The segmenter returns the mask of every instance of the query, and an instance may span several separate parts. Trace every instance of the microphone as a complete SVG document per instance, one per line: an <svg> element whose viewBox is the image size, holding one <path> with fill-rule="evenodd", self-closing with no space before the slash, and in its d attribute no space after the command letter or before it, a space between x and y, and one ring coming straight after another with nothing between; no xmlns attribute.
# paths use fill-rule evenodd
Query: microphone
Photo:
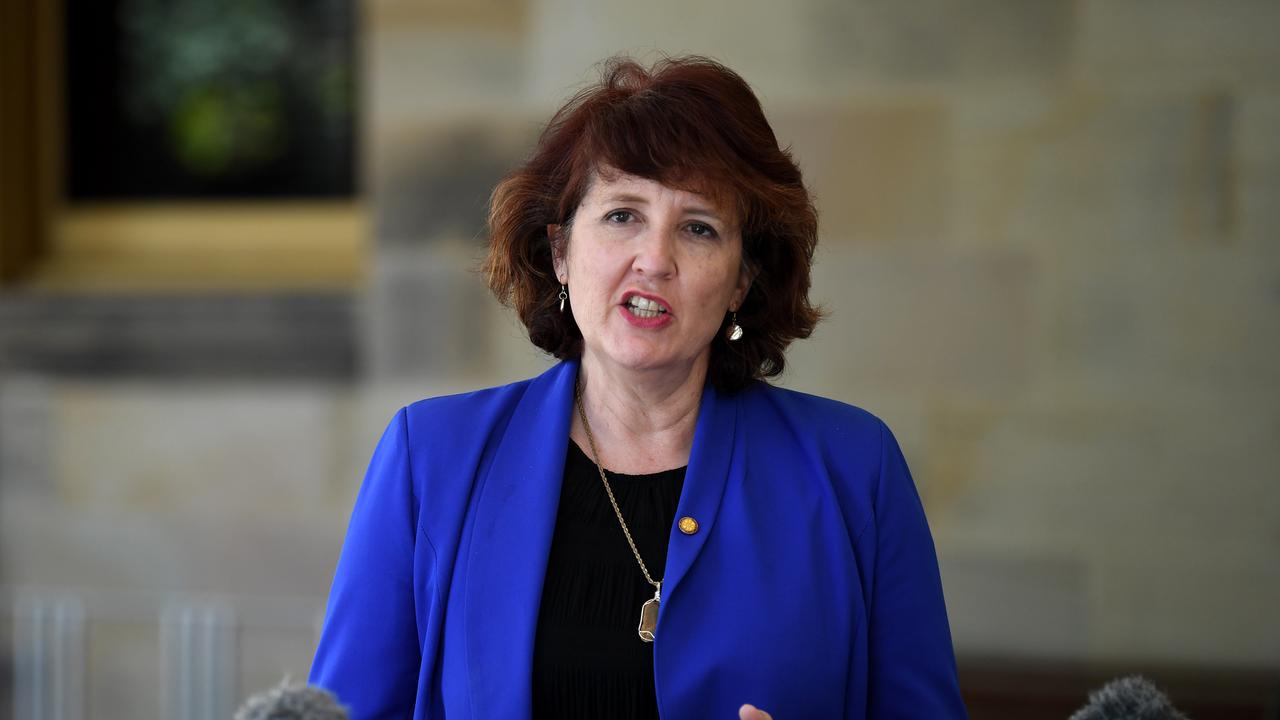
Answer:
<svg viewBox="0 0 1280 720"><path fill-rule="evenodd" d="M314 686L289 686L287 678L280 686L257 694L249 698L234 716L234 720L349 720L347 708L341 705L332 693Z"/></svg>
<svg viewBox="0 0 1280 720"><path fill-rule="evenodd" d="M1189 720L1173 707L1166 696L1149 681L1139 676L1130 676L1111 681L1098 690L1090 694L1088 704L1071 716L1069 720Z"/></svg>

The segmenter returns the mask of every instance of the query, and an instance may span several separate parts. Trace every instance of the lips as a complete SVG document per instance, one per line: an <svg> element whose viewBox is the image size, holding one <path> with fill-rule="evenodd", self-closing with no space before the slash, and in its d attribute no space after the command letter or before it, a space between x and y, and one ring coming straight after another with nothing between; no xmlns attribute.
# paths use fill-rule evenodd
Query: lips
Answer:
<svg viewBox="0 0 1280 720"><path fill-rule="evenodd" d="M619 305L619 314L633 327L644 330L657 330L665 327L673 321L674 316L671 311L670 306L662 297L631 291L624 295L623 300Z"/></svg>
<svg viewBox="0 0 1280 720"><path fill-rule="evenodd" d="M670 313L669 305L663 299L653 296L645 295L637 292L627 293L621 305L631 314L642 319L654 319Z"/></svg>

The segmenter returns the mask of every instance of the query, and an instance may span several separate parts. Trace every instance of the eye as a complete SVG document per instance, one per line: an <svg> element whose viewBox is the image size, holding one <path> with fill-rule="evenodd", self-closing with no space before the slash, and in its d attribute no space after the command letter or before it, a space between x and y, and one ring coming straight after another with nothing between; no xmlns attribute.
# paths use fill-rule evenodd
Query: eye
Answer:
<svg viewBox="0 0 1280 720"><path fill-rule="evenodd" d="M632 220L634 216L633 216L632 212L625 210L613 210L604 217L608 222L618 224L624 224Z"/></svg>
<svg viewBox="0 0 1280 720"><path fill-rule="evenodd" d="M695 222L690 224L688 227L689 231L696 236L708 238L716 238L718 235L715 229L709 225Z"/></svg>

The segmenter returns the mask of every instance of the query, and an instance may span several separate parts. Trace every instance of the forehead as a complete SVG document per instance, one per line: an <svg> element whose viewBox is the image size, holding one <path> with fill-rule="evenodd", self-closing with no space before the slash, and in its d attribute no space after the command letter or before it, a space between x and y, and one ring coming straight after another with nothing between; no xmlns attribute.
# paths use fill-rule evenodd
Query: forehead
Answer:
<svg viewBox="0 0 1280 720"><path fill-rule="evenodd" d="M621 197L653 203L668 202L684 207L694 207L726 215L730 214L728 205L717 198L691 188L671 186L658 181L610 169L594 172L582 203L604 202Z"/></svg>

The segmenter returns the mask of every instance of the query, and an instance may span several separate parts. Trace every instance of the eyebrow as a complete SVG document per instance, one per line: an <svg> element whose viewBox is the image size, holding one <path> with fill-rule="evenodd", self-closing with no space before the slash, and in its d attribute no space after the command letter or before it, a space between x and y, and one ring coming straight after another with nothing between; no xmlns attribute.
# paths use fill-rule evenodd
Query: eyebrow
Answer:
<svg viewBox="0 0 1280 720"><path fill-rule="evenodd" d="M623 192L610 195L603 199L603 204L609 204L617 202L640 205L648 205L648 200L641 196ZM722 216L712 208L699 205L683 207L684 213L701 215L707 217L718 220L723 220Z"/></svg>

